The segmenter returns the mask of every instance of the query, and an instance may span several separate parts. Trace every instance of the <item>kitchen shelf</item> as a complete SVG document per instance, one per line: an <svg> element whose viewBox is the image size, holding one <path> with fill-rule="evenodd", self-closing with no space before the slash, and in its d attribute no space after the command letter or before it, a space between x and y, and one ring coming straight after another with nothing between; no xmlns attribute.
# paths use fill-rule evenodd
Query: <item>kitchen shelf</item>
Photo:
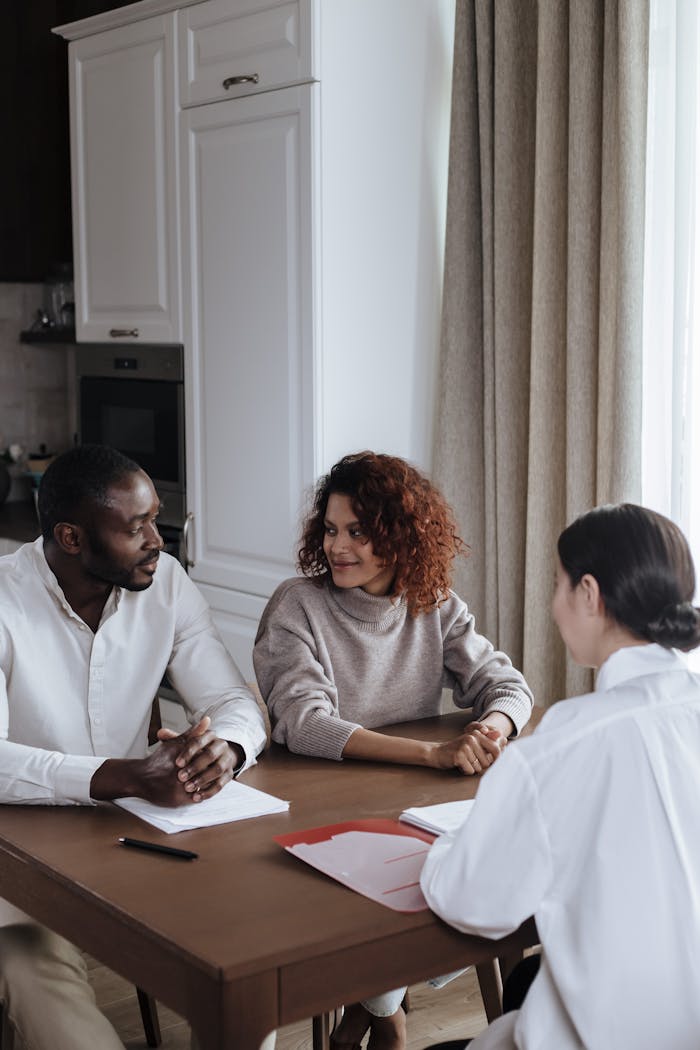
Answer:
<svg viewBox="0 0 700 1050"><path fill-rule="evenodd" d="M25 330L20 332L20 343L43 344L54 344L73 345L76 341L75 327L65 328L55 328L51 328L32 330Z"/></svg>

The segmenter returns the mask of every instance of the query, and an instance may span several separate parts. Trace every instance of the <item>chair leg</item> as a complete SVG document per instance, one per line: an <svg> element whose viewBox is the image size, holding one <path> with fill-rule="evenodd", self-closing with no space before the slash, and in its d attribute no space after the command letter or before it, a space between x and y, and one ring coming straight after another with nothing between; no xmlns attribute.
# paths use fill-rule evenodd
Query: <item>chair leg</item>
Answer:
<svg viewBox="0 0 700 1050"><path fill-rule="evenodd" d="M331 1014L327 1013L323 1013L313 1017L312 1024L312 1044L313 1050L329 1050L330 1046L330 1034Z"/></svg>
<svg viewBox="0 0 700 1050"><path fill-rule="evenodd" d="M149 1047L158 1048L161 1044L162 1040L157 1009L157 1005L156 1000L140 988L136 987L136 991L146 1040Z"/></svg>
<svg viewBox="0 0 700 1050"><path fill-rule="evenodd" d="M498 960L499 964L501 979L503 985L516 965L524 958L524 954L522 950L517 950L504 956L500 956Z"/></svg>
<svg viewBox="0 0 700 1050"><path fill-rule="evenodd" d="M498 961L494 959L477 965L476 970L487 1019L490 1023L502 1014L502 985Z"/></svg>

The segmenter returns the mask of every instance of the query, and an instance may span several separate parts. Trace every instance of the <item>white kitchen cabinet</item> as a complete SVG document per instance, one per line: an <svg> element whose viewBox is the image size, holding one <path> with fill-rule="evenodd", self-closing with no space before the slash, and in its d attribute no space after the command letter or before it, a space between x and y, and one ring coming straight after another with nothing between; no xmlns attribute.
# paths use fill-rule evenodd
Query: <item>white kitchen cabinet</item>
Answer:
<svg viewBox="0 0 700 1050"><path fill-rule="evenodd" d="M77 338L83 342L177 342L181 340L176 207L176 86L174 52L175 14L170 13L79 39L70 48L72 194Z"/></svg>
<svg viewBox="0 0 700 1050"><path fill-rule="evenodd" d="M429 470L439 328L453 4L448 0L327 0L312 8L314 82L183 110L180 124L184 327L187 354L188 502L194 517L191 535L192 576L209 587L268 596L280 580L293 573L300 518L314 479L345 453L369 447L405 456ZM211 8L220 16L225 0L211 0L183 14L192 22Z"/></svg>
<svg viewBox="0 0 700 1050"><path fill-rule="evenodd" d="M214 622L224 643L231 654L246 681L251 682L256 681L252 661L252 649L259 621L267 601L261 597L205 584L199 584L200 588L211 609Z"/></svg>
<svg viewBox="0 0 700 1050"><path fill-rule="evenodd" d="M454 0L143 0L61 30L72 43L78 339L107 341L112 327L138 327L140 339L184 343L190 571L214 609L215 618L240 663L254 635L256 615L278 582L293 572L301 513L314 480L346 452L369 448L401 455L430 470L439 337L454 13ZM127 320L127 302L141 307Z"/></svg>

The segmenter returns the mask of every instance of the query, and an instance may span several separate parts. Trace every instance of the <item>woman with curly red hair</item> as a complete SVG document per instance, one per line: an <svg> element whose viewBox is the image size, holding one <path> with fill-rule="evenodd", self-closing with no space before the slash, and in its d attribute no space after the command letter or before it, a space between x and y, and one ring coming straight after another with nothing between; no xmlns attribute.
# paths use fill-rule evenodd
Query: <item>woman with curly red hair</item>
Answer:
<svg viewBox="0 0 700 1050"><path fill-rule="evenodd" d="M477 774L492 764L509 738L516 735L529 718L533 699L524 679L506 656L475 631L474 620L463 601L449 589L453 557L465 550L448 504L428 479L403 459L367 451L343 457L317 485L313 506L304 524L298 560L302 575L280 584L263 613L254 648L255 672L270 714L273 739L298 753L338 760L349 758L422 765ZM401 1004L406 989L398 989L348 1007L331 1041L336 1050L357 1050L367 1028L371 1026L370 1050L401 1050L405 1045L405 1016ZM451 687L456 706L472 709L472 719L457 738L444 744L374 733L372 727L438 715L443 687Z"/></svg>
<svg viewBox="0 0 700 1050"><path fill-rule="evenodd" d="M401 458L366 451L342 458L317 485L313 506L304 524L298 560L302 576L286 581L275 591L261 619L254 651L255 674L270 713L274 739L295 752L338 760L353 758L459 769L466 774L479 773L493 763L507 739L516 735L529 718L533 699L524 679L506 656L475 631L474 620L463 601L449 589L453 558L465 549L445 498L422 473ZM438 715L443 687L451 687L456 706L472 709L473 719L455 740L440 744L374 733L371 727Z"/></svg>

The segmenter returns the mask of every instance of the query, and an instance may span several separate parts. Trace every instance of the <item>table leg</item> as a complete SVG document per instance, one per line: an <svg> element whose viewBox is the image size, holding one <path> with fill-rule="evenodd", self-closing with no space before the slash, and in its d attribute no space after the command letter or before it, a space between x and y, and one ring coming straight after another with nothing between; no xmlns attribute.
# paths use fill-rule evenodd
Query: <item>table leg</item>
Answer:
<svg viewBox="0 0 700 1050"><path fill-rule="evenodd" d="M277 988L278 984L276 970L235 981L214 985L210 995L205 994L198 1003L196 1016L192 1015L193 1039L193 1050L233 1050L260 1050L263 1040L277 1028L279 1012Z"/></svg>

